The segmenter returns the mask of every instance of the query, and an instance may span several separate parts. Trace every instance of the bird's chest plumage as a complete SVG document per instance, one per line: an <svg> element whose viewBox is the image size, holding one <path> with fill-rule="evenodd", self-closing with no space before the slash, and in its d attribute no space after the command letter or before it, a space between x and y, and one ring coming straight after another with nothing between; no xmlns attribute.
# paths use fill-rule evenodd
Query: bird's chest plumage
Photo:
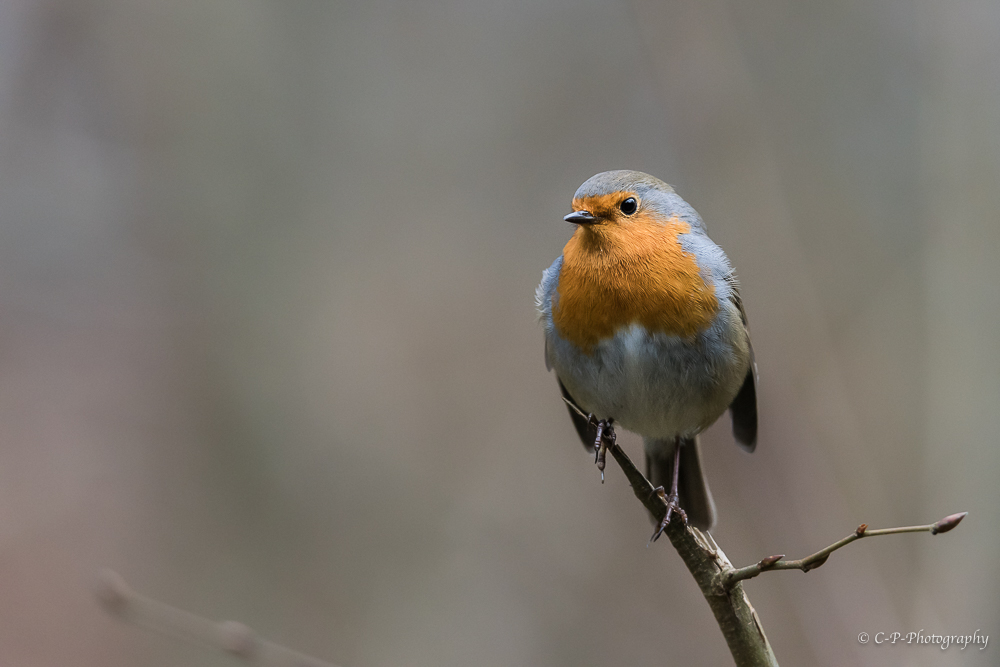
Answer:
<svg viewBox="0 0 1000 667"><path fill-rule="evenodd" d="M611 226L596 230L580 228L566 246L556 293L552 295L552 320L560 335L589 353L599 341L610 339L618 330L638 323L649 332L689 337L708 327L719 308L713 287L704 280L694 256L684 251L678 239L678 234L690 232L690 226L676 217L664 221L648 221L627 226Z"/></svg>
<svg viewBox="0 0 1000 667"><path fill-rule="evenodd" d="M721 304L712 285L704 280L695 257L682 248L676 235L691 231L687 224L675 218L654 227L640 227L611 240L589 237L578 232L566 247L559 272L550 295L552 335L548 337L548 359L580 407L601 417L613 417L624 427L646 436L692 435L704 429L726 410L746 372L749 357L743 329L736 310L726 297Z"/></svg>

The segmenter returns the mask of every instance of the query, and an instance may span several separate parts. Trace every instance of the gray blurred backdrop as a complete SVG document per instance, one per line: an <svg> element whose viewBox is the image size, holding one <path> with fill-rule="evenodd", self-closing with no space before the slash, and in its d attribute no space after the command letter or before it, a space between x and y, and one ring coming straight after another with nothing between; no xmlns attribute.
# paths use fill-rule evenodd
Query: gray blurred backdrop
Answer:
<svg viewBox="0 0 1000 667"><path fill-rule="evenodd" d="M802 557L867 523L876 528L927 522L967 509L967 522L948 536L904 535L853 544L814 573L778 572L746 585L782 665L987 665L1000 663L1000 519L995 512L1000 451L1000 5L993 0L600 2L331 2L12 0L0 4L0 664L148 666L234 664L210 653L118 623L95 606L88 586L99 567L111 566L142 592L210 617L240 619L268 637L347 667L422 665L720 665L730 658L707 605L668 543L646 549L649 521L614 465L605 485L578 442L544 358L533 308L533 287L573 231L562 220L576 186L599 170L633 167L670 181L703 217L740 272L760 368L761 435L753 457L733 447L726 418L706 435L703 450L721 518L715 537L738 565L778 552ZM973 633L991 635L988 649L859 645L858 632Z"/></svg>

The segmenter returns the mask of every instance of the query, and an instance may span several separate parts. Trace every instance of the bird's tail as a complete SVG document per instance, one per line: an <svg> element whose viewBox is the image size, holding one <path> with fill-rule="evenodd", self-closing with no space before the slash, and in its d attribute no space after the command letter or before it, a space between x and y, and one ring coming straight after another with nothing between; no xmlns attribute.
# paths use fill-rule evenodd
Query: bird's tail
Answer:
<svg viewBox="0 0 1000 667"><path fill-rule="evenodd" d="M698 441L696 437L674 440L645 440L647 477L654 487L661 486L669 493L672 481L675 442L679 443L681 448L678 491L680 506L687 514L689 524L704 530L709 530L714 526L716 519L715 505L701 466Z"/></svg>

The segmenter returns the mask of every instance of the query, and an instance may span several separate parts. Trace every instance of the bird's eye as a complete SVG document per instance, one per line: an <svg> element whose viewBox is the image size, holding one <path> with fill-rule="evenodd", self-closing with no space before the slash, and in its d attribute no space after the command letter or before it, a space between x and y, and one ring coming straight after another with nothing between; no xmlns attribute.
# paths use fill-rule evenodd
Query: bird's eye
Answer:
<svg viewBox="0 0 1000 667"><path fill-rule="evenodd" d="M626 215L631 215L635 213L637 209L637 202L635 198L630 197L621 202L620 206L620 210Z"/></svg>

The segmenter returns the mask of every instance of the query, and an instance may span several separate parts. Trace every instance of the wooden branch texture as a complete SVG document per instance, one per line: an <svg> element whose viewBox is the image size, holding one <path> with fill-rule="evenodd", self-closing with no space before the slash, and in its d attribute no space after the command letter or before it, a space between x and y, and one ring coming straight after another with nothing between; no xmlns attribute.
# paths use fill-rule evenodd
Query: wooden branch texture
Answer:
<svg viewBox="0 0 1000 667"><path fill-rule="evenodd" d="M713 612L737 665L741 667L774 666L778 664L757 615L739 582L727 589L723 584L723 574L734 569L728 559L710 536L692 527L685 526L677 519L669 524L664 533L677 551L693 576ZM628 479L636 496L657 519L661 521L666 512L666 504L648 480L638 470L619 445L615 444L608 448Z"/></svg>
<svg viewBox="0 0 1000 667"><path fill-rule="evenodd" d="M777 666L777 661L758 617L743 589L742 582L768 571L798 569L807 572L825 563L830 554L852 542L867 537L914 532L944 533L956 527L968 513L957 513L929 525L870 530L864 523L852 534L803 559L786 561L783 555L770 556L750 566L735 569L709 533L684 525L675 517L664 532L693 576L713 612L738 667ZM636 496L659 521L666 513L666 502L617 444L607 443L610 452L625 474Z"/></svg>

